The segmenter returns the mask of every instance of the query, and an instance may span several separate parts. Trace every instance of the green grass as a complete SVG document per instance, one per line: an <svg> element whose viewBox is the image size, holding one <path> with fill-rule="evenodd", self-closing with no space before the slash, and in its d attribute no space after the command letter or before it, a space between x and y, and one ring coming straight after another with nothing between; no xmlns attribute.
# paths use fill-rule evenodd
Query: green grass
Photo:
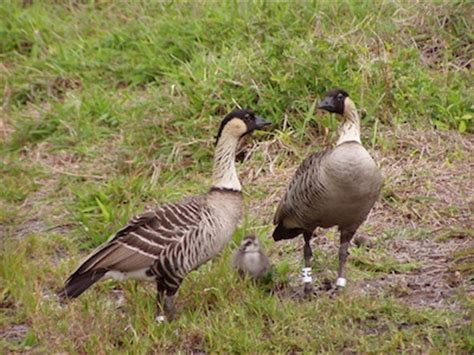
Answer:
<svg viewBox="0 0 474 355"><path fill-rule="evenodd" d="M27 332L18 338L6 337L0 340L0 351L132 352L136 353L202 350L208 352L362 352L472 352L474 341L466 320L473 309L469 294L460 291L456 297L463 310L414 308L391 295L365 296L346 291L334 300L325 295L307 302L239 280L229 267L231 251L247 232L268 236L274 204L268 202L284 182L287 169L318 148L325 127L332 137L338 121L332 116L319 117L314 110L323 92L335 86L347 89L358 106L368 111L363 123L364 143L385 157L400 154L412 158L428 154L418 146L405 150L397 135L402 130L457 131L472 140L474 100L472 89L472 4L468 1L410 2L373 1L227 2L155 3L133 1L35 2L2 1L0 5L0 332L25 324ZM225 254L187 277L177 299L179 318L174 324L159 326L154 323L154 291L142 285L103 283L66 307L60 308L53 293L83 256L110 236L132 216L150 206L208 190L215 132L221 118L236 105L250 107L275 123L272 131L255 134L254 141L269 141L268 146L262 144L239 170L250 209ZM392 273L407 273L421 266L416 261L402 262L380 243L372 250L354 250L349 263L349 276L355 281ZM276 267L272 286L286 290L297 280L301 254L295 243L278 245L264 239ZM432 200L419 191L405 199L400 190L410 187L411 167L407 167L403 186L389 176L383 193L384 209L430 212ZM313 268L334 278L337 265L335 251L318 250ZM472 269L472 251L453 255L453 268L466 273ZM450 165L469 160L467 148L455 145L446 160ZM407 238L401 227L384 233L378 241ZM447 205L440 212L444 219L464 213L462 207ZM125 301L119 305L108 298L115 288L123 290ZM427 190L434 174L426 171ZM330 231L330 243L337 246L337 238ZM465 236L466 226L453 226ZM272 173L283 177L266 180Z"/></svg>

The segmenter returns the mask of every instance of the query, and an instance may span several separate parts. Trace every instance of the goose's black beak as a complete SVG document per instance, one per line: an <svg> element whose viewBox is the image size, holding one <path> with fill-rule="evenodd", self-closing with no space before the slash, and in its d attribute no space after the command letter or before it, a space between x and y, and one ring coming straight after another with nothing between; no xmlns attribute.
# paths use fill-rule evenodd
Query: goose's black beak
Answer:
<svg viewBox="0 0 474 355"><path fill-rule="evenodd" d="M318 106L318 109L327 110L325 111L332 112L336 112L336 108L334 104L334 98L329 96L327 96L322 100Z"/></svg>
<svg viewBox="0 0 474 355"><path fill-rule="evenodd" d="M272 124L272 122L267 120L266 120L260 116L256 116L255 119L256 130L257 129L261 129Z"/></svg>

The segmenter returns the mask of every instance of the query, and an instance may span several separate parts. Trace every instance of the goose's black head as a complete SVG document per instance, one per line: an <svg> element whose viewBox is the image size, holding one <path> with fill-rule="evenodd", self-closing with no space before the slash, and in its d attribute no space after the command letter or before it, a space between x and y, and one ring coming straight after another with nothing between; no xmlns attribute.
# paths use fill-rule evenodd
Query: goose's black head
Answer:
<svg viewBox="0 0 474 355"><path fill-rule="evenodd" d="M235 109L227 115L223 120L220 126L216 139L216 143L220 138L224 130L230 134L238 138L250 133L254 130L262 128L271 124L271 122L261 117L256 115L252 110L248 109Z"/></svg>
<svg viewBox="0 0 474 355"><path fill-rule="evenodd" d="M325 94L324 98L320 103L318 107L320 109L325 110L332 113L336 113L342 115L344 114L345 106L345 101L349 94L345 90L336 88L330 90Z"/></svg>

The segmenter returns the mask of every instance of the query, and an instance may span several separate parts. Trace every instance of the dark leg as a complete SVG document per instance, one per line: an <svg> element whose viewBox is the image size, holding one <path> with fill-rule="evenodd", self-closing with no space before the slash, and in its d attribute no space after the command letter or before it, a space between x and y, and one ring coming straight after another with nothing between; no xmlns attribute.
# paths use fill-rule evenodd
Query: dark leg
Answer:
<svg viewBox="0 0 474 355"><path fill-rule="evenodd" d="M165 300L165 290L160 287L160 285L159 281L156 282L157 292L157 302L156 300L157 307L156 318L155 318L157 322L161 323L166 321L164 302Z"/></svg>
<svg viewBox="0 0 474 355"><path fill-rule="evenodd" d="M304 294L307 296L311 294L313 290L312 281L311 265L312 253L310 242L312 234L305 231L303 235L305 240L304 251L304 260L305 266L302 271L303 271Z"/></svg>
<svg viewBox="0 0 474 355"><path fill-rule="evenodd" d="M352 238L356 231L351 231L341 230L340 240L339 257L339 261L338 278L335 285L339 288L344 288L346 284L345 273L345 267L347 259L349 245Z"/></svg>
<svg viewBox="0 0 474 355"><path fill-rule="evenodd" d="M171 321L175 319L174 294L175 296L176 292L177 291L168 291L165 296L164 305L164 312L168 321Z"/></svg>
<svg viewBox="0 0 474 355"><path fill-rule="evenodd" d="M177 291L179 286L175 288L171 289L167 289L162 286L163 283L158 279L156 284L157 288L157 310L156 321L160 323L174 320L175 316L174 297Z"/></svg>

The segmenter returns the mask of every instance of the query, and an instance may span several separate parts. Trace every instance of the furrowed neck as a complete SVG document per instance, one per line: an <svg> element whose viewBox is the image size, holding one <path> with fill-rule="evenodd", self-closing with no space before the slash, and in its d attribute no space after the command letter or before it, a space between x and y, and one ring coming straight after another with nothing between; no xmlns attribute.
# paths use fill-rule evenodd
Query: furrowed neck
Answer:
<svg viewBox="0 0 474 355"><path fill-rule="evenodd" d="M241 185L237 173L235 165L235 158L236 150L238 146L239 138L223 132L216 146L212 179L212 188L237 191L241 191Z"/></svg>
<svg viewBox="0 0 474 355"><path fill-rule="evenodd" d="M350 98L346 98L342 124L338 127L338 139L336 145L339 145L345 142L351 141L355 141L361 144L360 135L360 119L356 108L354 104Z"/></svg>

